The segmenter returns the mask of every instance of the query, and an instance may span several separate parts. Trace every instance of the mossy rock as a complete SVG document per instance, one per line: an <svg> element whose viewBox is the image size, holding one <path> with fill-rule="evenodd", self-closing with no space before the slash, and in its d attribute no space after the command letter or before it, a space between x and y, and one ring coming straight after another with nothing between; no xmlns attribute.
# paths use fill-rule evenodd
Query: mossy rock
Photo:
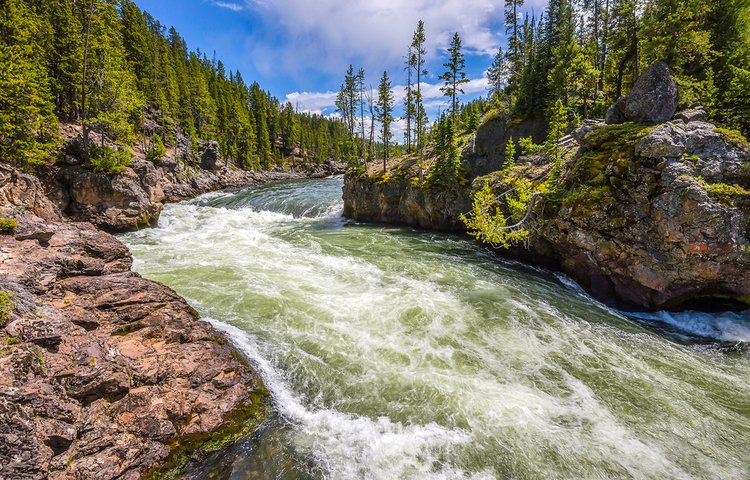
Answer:
<svg viewBox="0 0 750 480"><path fill-rule="evenodd" d="M258 385L245 401L232 411L225 415L221 426L213 432L194 434L179 438L170 446L171 452L167 460L161 465L155 468L144 477L145 480L168 479L174 479L179 477L191 460L199 460L213 453L223 450L241 438L246 437L258 431L266 415L268 399L268 391L258 379Z"/></svg>
<svg viewBox="0 0 750 480"><path fill-rule="evenodd" d="M139 321L137 322L121 326L114 330L111 334L113 336L125 336L140 330L147 327L144 323Z"/></svg>

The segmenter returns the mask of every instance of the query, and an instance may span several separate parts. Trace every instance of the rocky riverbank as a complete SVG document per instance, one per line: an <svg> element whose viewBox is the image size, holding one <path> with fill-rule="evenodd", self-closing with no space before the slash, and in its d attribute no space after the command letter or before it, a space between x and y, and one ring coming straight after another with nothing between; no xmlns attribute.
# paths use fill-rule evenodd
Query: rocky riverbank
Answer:
<svg viewBox="0 0 750 480"><path fill-rule="evenodd" d="M39 179L0 165L0 216L15 222L0 235L0 408L0 478L16 479L37 478L143 478L160 465L175 466L185 461L210 439L215 446L252 431L264 416L266 393L259 376L213 327L199 320L196 311L169 288L144 279L130 271L132 260L128 249L115 238L88 223L68 222L46 197Z"/></svg>
<svg viewBox="0 0 750 480"><path fill-rule="evenodd" d="M208 444L213 450L254 431L264 418L267 395L259 376L218 331L199 319L197 312L169 288L142 278L130 270L132 261L128 248L108 233L133 230L156 223L164 203L186 199L214 190L255 186L269 181L322 176L343 172L342 166L331 162L299 171L248 172L233 168L219 158L216 142L201 143L200 158L184 162L176 153L153 163L137 155L130 167L117 174L96 173L75 148L80 142L80 127L66 126L69 135L65 158L36 178L0 164L0 333L0 479L72 478L135 479L153 476L202 457Z"/></svg>
<svg viewBox="0 0 750 480"><path fill-rule="evenodd" d="M229 188L252 187L271 181L305 178L319 178L335 174L343 174L346 168L343 164L330 161L316 165L305 165L295 170L276 170L263 172L245 171L232 165L220 156L218 142L200 142L197 157L193 158L189 145L170 149L170 154L155 162L146 161L143 154L139 154L132 160L132 166L117 174L97 173L83 158L80 125L64 125L62 130L67 140L64 159L42 176L46 192L49 197L66 217L78 221L87 221L104 230L111 232L131 231L155 224L164 204L192 198L207 192ZM183 136L179 136L178 144L188 142Z"/></svg>
<svg viewBox="0 0 750 480"><path fill-rule="evenodd" d="M702 112L683 112L675 120L652 127L628 123L613 126L594 122L586 124L561 143L565 160L558 185L539 202L527 227L532 232L528 241L504 253L560 270L572 277L597 298L621 308L637 310L739 308L750 306L750 187L750 146L740 137L706 122ZM445 231L466 231L458 216L471 210L470 195L489 181L498 197L513 187L513 178L525 178L539 185L540 175L552 167L551 160L539 155L521 158L513 170L480 176L471 173L472 165L489 163L478 156L490 147L464 147L464 163L473 183L447 190L420 183L417 170L408 167L409 160L393 167L389 175L347 175L344 188L345 214L357 220L404 224Z"/></svg>
<svg viewBox="0 0 750 480"><path fill-rule="evenodd" d="M249 172L235 168L220 158L216 142L201 142L198 158L182 158L178 148L154 163L137 154L130 167L119 173L98 173L82 156L80 126L62 125L67 142L64 158L35 177L0 164L0 395L0 479L114 479L137 479L159 475L254 431L264 419L267 393L258 374L218 331L199 319L196 311L168 287L144 279L131 271L132 258L127 248L108 232L129 231L155 224L165 202L178 201L219 189L249 187L272 181L343 173L343 165L330 162L295 171Z"/></svg>

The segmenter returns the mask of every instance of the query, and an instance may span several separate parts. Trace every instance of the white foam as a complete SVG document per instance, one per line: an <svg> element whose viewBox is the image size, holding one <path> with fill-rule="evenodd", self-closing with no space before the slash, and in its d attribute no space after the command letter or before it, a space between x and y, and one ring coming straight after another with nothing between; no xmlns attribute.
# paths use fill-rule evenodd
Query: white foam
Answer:
<svg viewBox="0 0 750 480"><path fill-rule="evenodd" d="M375 419L341 413L330 409L309 410L286 384L279 372L261 355L255 343L245 332L231 325L209 318L209 322L229 336L237 347L242 349L260 372L279 412L285 419L295 424L305 437L300 443L309 442L310 452L330 478L360 478L385 479L405 478L404 474L417 475L428 475L430 479L466 478L493 478L486 472L473 475L448 466L438 471L432 470L440 450L466 444L471 438L471 434L459 429L448 429L433 423L425 425L405 425L383 416Z"/></svg>

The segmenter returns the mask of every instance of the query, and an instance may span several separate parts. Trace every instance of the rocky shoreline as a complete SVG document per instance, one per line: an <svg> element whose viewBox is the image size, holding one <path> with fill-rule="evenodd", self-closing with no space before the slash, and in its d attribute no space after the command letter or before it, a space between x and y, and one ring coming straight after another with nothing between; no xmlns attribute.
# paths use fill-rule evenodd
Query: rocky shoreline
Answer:
<svg viewBox="0 0 750 480"><path fill-rule="evenodd" d="M165 158L156 163L135 159L132 167L117 175L98 174L74 159L46 172L38 178L0 164L0 216L16 224L0 235L0 449L0 479L138 478L155 477L203 456L206 444L215 449L256 430L264 417L268 395L258 374L218 331L199 319L196 311L168 287L142 278L131 270L132 260L129 250L110 233L137 229L155 223L164 203L190 198L213 190L254 186L270 181L326 175L342 170L333 163L303 174L284 172L246 172L219 165L206 169Z"/></svg>
<svg viewBox="0 0 750 480"><path fill-rule="evenodd" d="M559 188L534 211L529 241L504 252L521 260L557 269L572 277L597 299L626 310L699 309L745 309L750 307L750 180L750 147L743 139L704 121L705 113L684 111L673 121L650 127L629 123L614 125L593 122L586 124L562 141L561 147L566 153ZM376 176L347 174L344 187L345 215L358 220L411 225L433 230L465 232L459 216L471 210L471 194L488 182L499 197L513 185L514 178L534 179L552 167L551 160L538 155L522 158L512 172L502 172L499 165L493 174L469 173L473 185L446 190L419 184L416 171L398 166L386 181ZM496 136L483 135L483 129L496 127L483 125L476 136L488 139L471 150L465 147L462 159L470 173L473 166L499 162L482 153L503 150Z"/></svg>

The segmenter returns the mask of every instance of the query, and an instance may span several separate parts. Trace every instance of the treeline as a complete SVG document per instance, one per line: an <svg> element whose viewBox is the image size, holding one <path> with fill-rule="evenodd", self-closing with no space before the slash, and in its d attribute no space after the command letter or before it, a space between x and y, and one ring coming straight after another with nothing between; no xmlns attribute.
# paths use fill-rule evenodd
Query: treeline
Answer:
<svg viewBox="0 0 750 480"><path fill-rule="evenodd" d="M51 161L58 143L58 121L76 122L83 125L85 152L93 162L104 162L112 170L129 161L136 146L146 150L163 141L174 146L178 136L187 137L193 158L200 140L217 140L221 154L245 169L268 169L282 164L286 156L294 154L318 161L351 156L354 145L344 124L338 120L299 112L289 103L283 104L255 83L248 85L239 72L227 71L222 63L198 51L190 51L184 40L174 28L168 29L129 0L4 0L0 15L0 161L22 166L34 166ZM91 142L93 137L102 140L102 146Z"/></svg>
<svg viewBox="0 0 750 480"><path fill-rule="evenodd" d="M550 0L543 15L519 14L525 0L505 0L508 45L505 51L499 50L488 76L497 100L511 114L522 117L549 117L552 106L560 99L572 118L602 117L608 107L621 95L626 93L644 69L655 61L663 60L671 67L679 84L681 105L702 104L714 120L750 134L750 2L743 0Z"/></svg>

